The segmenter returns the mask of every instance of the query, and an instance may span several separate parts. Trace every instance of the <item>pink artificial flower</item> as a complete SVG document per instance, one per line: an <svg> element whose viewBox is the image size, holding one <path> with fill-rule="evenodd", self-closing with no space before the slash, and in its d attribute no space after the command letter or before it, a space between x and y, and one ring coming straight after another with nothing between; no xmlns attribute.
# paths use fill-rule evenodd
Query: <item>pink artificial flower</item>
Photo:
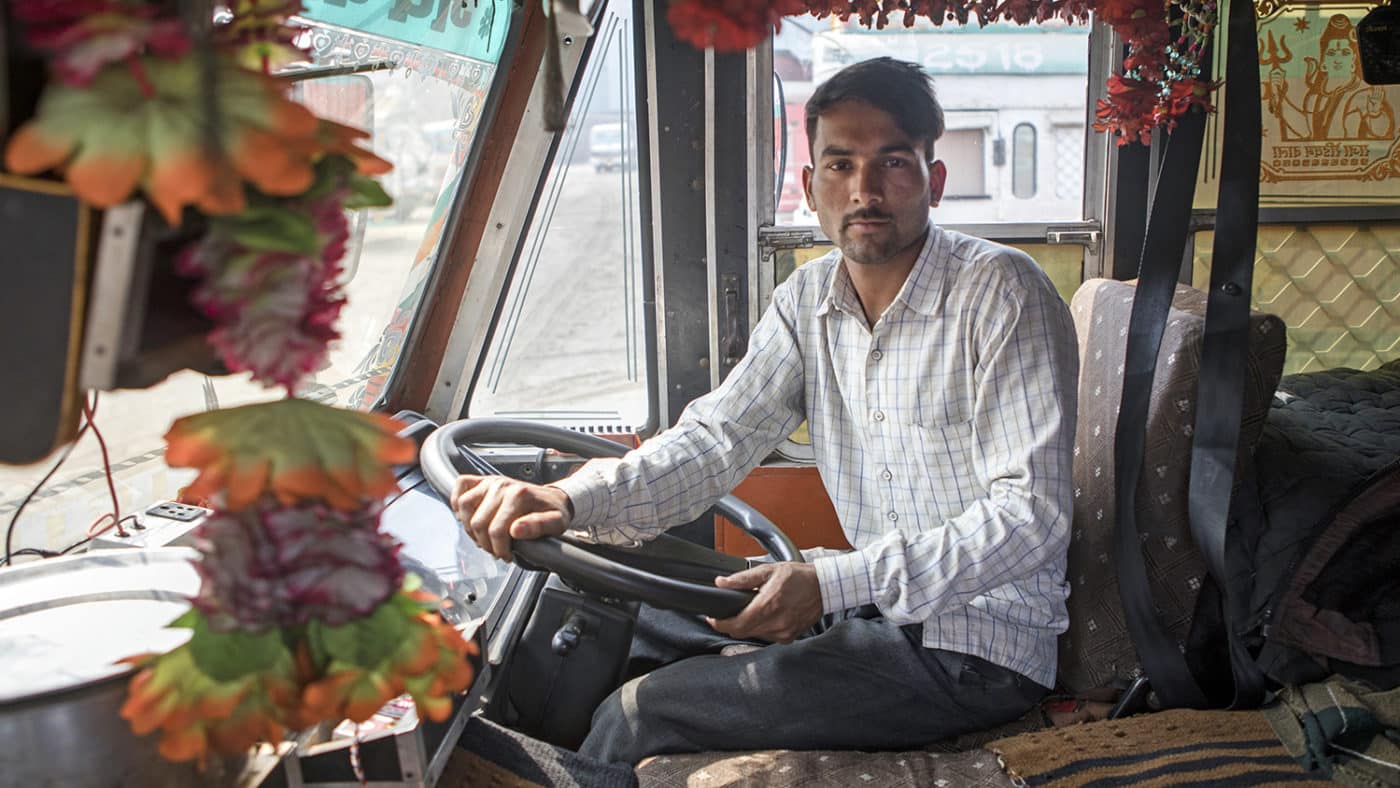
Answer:
<svg viewBox="0 0 1400 788"><path fill-rule="evenodd" d="M287 210L304 210L315 225L321 243L315 256L282 251L250 250L216 231L179 255L176 269L183 275L202 278L192 296L192 304L217 324L208 339L231 371L250 371L255 380L292 389L308 374L324 367L331 343L340 337L335 325L346 301L339 282L342 270L340 262L347 250L350 229L343 207L348 191L344 187L313 201L288 201Z"/></svg>
<svg viewBox="0 0 1400 788"><path fill-rule="evenodd" d="M15 7L16 17L26 24L26 36L32 47L53 52L52 65L55 73L64 83L79 86L87 85L106 66L143 54L172 58L183 56L191 48L182 23L176 18L157 18L155 7L116 0L81 0L71 3L54 0L18 0Z"/></svg>

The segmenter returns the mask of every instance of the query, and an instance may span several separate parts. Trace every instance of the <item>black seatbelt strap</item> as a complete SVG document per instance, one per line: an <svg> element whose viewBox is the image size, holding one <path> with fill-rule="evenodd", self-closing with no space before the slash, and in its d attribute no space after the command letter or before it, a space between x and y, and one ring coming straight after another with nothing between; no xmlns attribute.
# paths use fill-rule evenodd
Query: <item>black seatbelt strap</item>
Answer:
<svg viewBox="0 0 1400 788"><path fill-rule="evenodd" d="M1200 371L1189 502L1192 535L1221 591L1235 685L1235 707L1256 705L1263 691L1263 678L1234 630L1228 596L1225 544L1241 414L1251 286L1257 228L1260 125L1256 35L1253 6L1246 0L1231 0L1229 6L1228 95L1212 273ZM1135 494L1144 459L1145 429L1156 361L1184 250L1204 127L1204 115L1194 109L1181 120L1170 138L1156 187L1129 328L1123 394L1115 444L1116 502L1115 556L1127 625L1147 676L1162 703L1169 707L1204 707L1208 701L1190 671L1181 649L1164 626L1152 600L1135 514Z"/></svg>
<svg viewBox="0 0 1400 788"><path fill-rule="evenodd" d="M1233 0L1227 4L1229 19L1226 72L1227 96L1211 276L1199 374L1189 490L1189 518L1192 536L1220 590L1234 682L1234 707L1253 708L1263 699L1264 678L1237 634L1226 565L1226 545L1243 407L1243 395L1249 339L1249 317L1257 234L1261 124L1257 40L1253 3L1248 0Z"/></svg>
<svg viewBox="0 0 1400 788"><path fill-rule="evenodd" d="M1159 617L1151 595L1135 513L1136 492L1144 461L1146 425L1157 359L1184 252L1196 176L1199 166L1206 115L1194 107L1181 118L1165 143L1165 151L1153 195L1126 342L1122 396L1115 434L1115 518L1114 555L1126 624L1146 674L1158 696L1167 706L1205 707L1206 699L1194 681L1180 648Z"/></svg>

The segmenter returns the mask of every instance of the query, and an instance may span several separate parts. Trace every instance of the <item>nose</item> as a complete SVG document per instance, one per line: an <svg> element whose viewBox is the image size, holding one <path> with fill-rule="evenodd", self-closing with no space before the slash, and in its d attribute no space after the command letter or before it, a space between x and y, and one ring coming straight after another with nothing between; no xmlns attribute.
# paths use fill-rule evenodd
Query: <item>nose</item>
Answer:
<svg viewBox="0 0 1400 788"><path fill-rule="evenodd" d="M880 168L867 164L863 164L854 169L851 197L853 203L860 205L867 206L883 202L883 195Z"/></svg>

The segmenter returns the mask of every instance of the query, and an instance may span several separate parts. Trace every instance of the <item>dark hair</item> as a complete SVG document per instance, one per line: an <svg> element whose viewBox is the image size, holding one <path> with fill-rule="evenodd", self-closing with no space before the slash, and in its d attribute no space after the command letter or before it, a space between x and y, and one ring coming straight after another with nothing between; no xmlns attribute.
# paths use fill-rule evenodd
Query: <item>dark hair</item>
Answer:
<svg viewBox="0 0 1400 788"><path fill-rule="evenodd" d="M936 97L931 80L918 64L887 57L881 57L856 63L839 71L815 90L805 105L807 138L814 157L818 117L835 105L847 99L863 100L891 115L900 129L915 140L927 140L926 156L932 157L933 144L944 132L944 115Z"/></svg>

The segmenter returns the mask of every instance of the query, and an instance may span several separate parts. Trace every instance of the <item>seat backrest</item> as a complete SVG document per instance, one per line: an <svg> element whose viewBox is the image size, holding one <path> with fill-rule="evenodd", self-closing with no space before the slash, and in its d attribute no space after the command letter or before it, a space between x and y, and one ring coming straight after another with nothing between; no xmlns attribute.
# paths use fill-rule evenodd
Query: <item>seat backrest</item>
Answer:
<svg viewBox="0 0 1400 788"><path fill-rule="evenodd" d="M1081 359L1073 477L1075 502L1068 566L1070 628L1060 639L1060 684L1078 694L1136 677L1141 667L1126 627L1113 560L1114 502L1114 437L1122 389L1127 332L1135 288L1132 282L1096 279L1085 282L1071 300ZM1145 464L1136 495L1136 513L1153 597L1172 635L1184 644L1206 567L1190 536L1187 503L1195 400L1207 294L1178 285L1163 337L1148 413ZM1235 479L1244 477L1282 370L1286 351L1285 326L1277 316L1252 311L1242 427Z"/></svg>

